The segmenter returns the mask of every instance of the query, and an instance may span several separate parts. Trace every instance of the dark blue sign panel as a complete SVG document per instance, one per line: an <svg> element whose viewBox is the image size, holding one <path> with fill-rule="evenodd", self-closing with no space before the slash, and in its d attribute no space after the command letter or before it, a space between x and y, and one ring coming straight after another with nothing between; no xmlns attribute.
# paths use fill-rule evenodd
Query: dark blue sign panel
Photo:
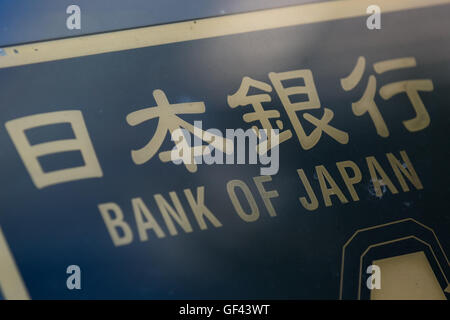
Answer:
<svg viewBox="0 0 450 320"><path fill-rule="evenodd" d="M448 92L450 88L449 51L450 5L381 12L381 29L368 29L366 12L353 17L222 36L131 49L0 69L0 146L1 199L0 204L0 287L5 298L93 298L184 299L260 298L365 299L392 296L397 293L448 299L449 260L448 177L445 170L449 156L446 134L449 125ZM410 281L399 282L392 288L382 279L395 279L399 268L418 284L419 291L409 290ZM278 145L256 135L257 129L277 130ZM252 141L272 149L266 154L254 154ZM239 129L247 133L245 143L226 134ZM178 128L185 129L179 139L173 137ZM381 271L381 289L376 277ZM246 154L239 159L240 146ZM181 144L191 142L192 149Z"/></svg>

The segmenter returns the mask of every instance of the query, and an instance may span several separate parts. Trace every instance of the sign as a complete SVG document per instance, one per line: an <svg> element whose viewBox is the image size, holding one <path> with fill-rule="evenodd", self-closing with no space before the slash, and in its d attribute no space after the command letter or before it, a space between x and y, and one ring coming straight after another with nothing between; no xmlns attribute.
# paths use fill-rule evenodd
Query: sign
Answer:
<svg viewBox="0 0 450 320"><path fill-rule="evenodd" d="M446 1L380 1L381 28L367 28L369 1L335 1L283 8L5 48L0 60L1 185L0 218L0 286L3 298L28 298L247 299L280 298L365 299L393 296L388 284L383 282L384 271L392 276L397 264L406 270L416 263L426 272L411 273L420 283L417 295L448 299L449 259L448 176L444 173L448 162L448 63L450 7ZM409 282L393 286L404 295Z"/></svg>

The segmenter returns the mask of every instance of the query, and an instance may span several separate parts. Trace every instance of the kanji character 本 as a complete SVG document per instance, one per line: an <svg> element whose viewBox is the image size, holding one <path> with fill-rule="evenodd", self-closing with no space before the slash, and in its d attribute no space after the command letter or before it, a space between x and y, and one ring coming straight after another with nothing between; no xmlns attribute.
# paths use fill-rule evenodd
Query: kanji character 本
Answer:
<svg viewBox="0 0 450 320"><path fill-rule="evenodd" d="M153 137L145 146L140 149L131 151L132 160L136 164L143 164L150 160L159 150L166 136L170 131L171 136L175 137L180 129L184 129L201 139L208 142L217 149L223 151L227 148L227 140L221 137L202 130L183 120L177 115L182 114L199 114L205 112L205 104L202 102L190 102L186 103L170 104L165 94L162 90L157 89L153 91L153 95L156 102L156 106L143 109L133 112L127 115L126 120L129 125L135 126L151 119L158 118L158 123L156 131ZM210 152L210 148L202 145L192 147L185 137L181 137L179 141L176 141L176 146L179 150L179 158L175 160L173 150L164 151L159 153L159 157L161 161L166 162L180 160L184 163L188 171L193 172L197 172L197 166L193 157L203 155ZM228 152L233 151L229 147Z"/></svg>
<svg viewBox="0 0 450 320"><path fill-rule="evenodd" d="M321 108L320 102L311 71L306 69L278 73L270 72L269 77L279 97L293 127L302 148L306 150L313 148L318 142L323 131L340 143L344 144L348 143L349 138L347 133L331 126L330 123L334 115L332 110L325 108L322 118L317 118L309 113L304 113L303 118L315 126L312 132L308 135L305 131L297 115L298 111L317 109ZM272 87L266 83L252 79L248 77L244 77L240 87L236 93L228 97L228 105L233 108L240 106L252 105L254 112L245 114L243 118L247 123L259 121L263 128L268 130L273 129L269 120L281 117L279 111L275 110L265 110L261 103L266 102L270 102L271 98L269 94L265 94L247 95L251 86L263 91L268 92L272 92ZM304 85L288 87L284 87L282 82L284 80L299 79L304 81ZM279 143L286 141L292 137L292 133L290 129L282 131L279 135ZM307 100L303 101L291 102L291 96L299 94L306 95ZM283 123L279 118L276 123L279 129L283 130ZM253 127L256 132L256 126Z"/></svg>
<svg viewBox="0 0 450 320"><path fill-rule="evenodd" d="M72 181L103 176L102 170L98 161L87 130L81 111L76 110L45 113L23 117L6 122L5 126L35 186L39 189L56 184ZM31 145L25 133L28 129L58 124L62 123L70 123L75 139L67 139L41 143ZM80 166L44 172L38 158L46 155L55 154L69 151L79 151L83 157L84 165Z"/></svg>
<svg viewBox="0 0 450 320"><path fill-rule="evenodd" d="M404 92L406 93L411 103L416 115L413 119L403 121L404 126L411 132L419 131L427 127L430 123L430 117L419 95L419 91L433 91L433 82L429 79L415 79L413 80L399 81L382 86L379 91L380 96L386 101L395 95ZM359 101L352 103L352 110L355 115L360 116L368 113L374 124L377 134L383 137L389 137L389 131L385 122L375 101L375 97L377 86L377 79L372 73L369 77L367 86L362 97ZM393 59L381 61L373 64L373 68L377 74L382 74L389 71L405 68L416 67L416 59L413 57L405 57L403 58ZM366 59L363 57L359 57L357 62L351 73L346 77L341 79L341 86L345 91L349 91L355 88L361 80L366 66Z"/></svg>

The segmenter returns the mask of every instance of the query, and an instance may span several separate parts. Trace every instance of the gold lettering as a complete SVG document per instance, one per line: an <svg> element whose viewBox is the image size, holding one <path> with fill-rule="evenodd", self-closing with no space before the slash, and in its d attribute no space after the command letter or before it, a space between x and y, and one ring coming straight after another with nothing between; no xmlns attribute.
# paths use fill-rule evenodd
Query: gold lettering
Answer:
<svg viewBox="0 0 450 320"><path fill-rule="evenodd" d="M205 222L204 217L205 217L212 223L214 227L221 227L222 225L221 223L208 208L204 205L204 186L197 187L197 200L195 200L191 190L189 189L185 189L184 192L187 199L201 230L207 229L207 226Z"/></svg>
<svg viewBox="0 0 450 320"><path fill-rule="evenodd" d="M397 189L389 178L378 162L373 156L365 157L368 166L371 177L372 182L374 186L377 197L382 197L381 185L385 185L393 194L397 194L398 190ZM377 171L382 178L378 180Z"/></svg>
<svg viewBox="0 0 450 320"><path fill-rule="evenodd" d="M259 192L268 211L270 216L273 217L277 216L277 214L270 200L272 198L276 198L280 196L276 190L272 190L268 191L264 188L263 183L272 181L272 180L271 176L265 175L267 176L258 176L253 178L254 181Z"/></svg>
<svg viewBox="0 0 450 320"><path fill-rule="evenodd" d="M405 151L400 151L400 154L405 164L405 167L401 164L397 158L391 153L387 153L387 157L396 176L404 192L408 192L409 188L403 176L403 175L413 184L415 188L419 190L423 189L423 186L420 180Z"/></svg>
<svg viewBox="0 0 450 320"><path fill-rule="evenodd" d="M158 238L162 238L166 236L163 231L152 215L151 213L141 198L133 198L131 201L134 214L139 235L141 241L145 241L149 239L148 238L147 230L152 229L155 233Z"/></svg>
<svg viewBox="0 0 450 320"><path fill-rule="evenodd" d="M349 160L350 161L346 161L338 162L336 164L341 175L351 196L354 202L355 201L359 201L359 198L354 187L354 184L361 182L362 178L361 172L359 168L354 162ZM353 176L351 177L349 176L347 171L346 168L351 168L353 172Z"/></svg>
<svg viewBox="0 0 450 320"><path fill-rule="evenodd" d="M306 197L300 197L299 200L304 208L310 211L316 210L318 207L318 201L316 196L302 168L297 171L300 178L311 201L308 201Z"/></svg>
<svg viewBox="0 0 450 320"><path fill-rule="evenodd" d="M259 210L255 200L250 190L247 185L243 181L239 180L232 180L227 183L227 191L231 200L235 210L242 219L247 222L253 222L259 219ZM235 190L237 188L241 189L247 201L250 206L250 213L246 213L242 207L240 202L236 195Z"/></svg>
<svg viewBox="0 0 450 320"><path fill-rule="evenodd" d="M332 205L330 195L336 195L342 203L347 203L348 201L336 183L327 170L323 165L315 166L324 201L327 207ZM327 181L330 186L330 188L327 187Z"/></svg>
<svg viewBox="0 0 450 320"><path fill-rule="evenodd" d="M186 233L192 232L192 228L188 219L180 202L176 193L172 191L169 194L175 206L175 209L165 200L161 194L154 195L157 204L166 224L170 234L173 235L177 235L177 231L175 227L172 218L176 221Z"/></svg>

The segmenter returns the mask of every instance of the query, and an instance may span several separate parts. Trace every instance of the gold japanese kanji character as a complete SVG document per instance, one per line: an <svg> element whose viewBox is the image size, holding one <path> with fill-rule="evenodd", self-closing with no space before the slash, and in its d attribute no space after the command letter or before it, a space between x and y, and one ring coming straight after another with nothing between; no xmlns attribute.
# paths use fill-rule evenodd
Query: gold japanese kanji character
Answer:
<svg viewBox="0 0 450 320"><path fill-rule="evenodd" d="M429 79L415 79L413 80L399 81L382 86L379 91L380 96L386 101L395 95L404 92L406 93L411 103L416 115L413 119L403 121L404 126L411 132L419 131L427 127L430 123L430 117L419 95L419 91L433 91L433 82ZM389 131L378 107L375 102L375 97L377 86L377 78L373 75L369 75L368 84L361 99L351 104L354 115L361 116L368 113L374 124L377 134L383 137L389 137ZM373 68L377 74L382 74L389 71L405 68L416 67L416 59L413 57L405 57L403 58L393 59L381 61L373 64ZM362 78L366 65L366 59L363 57L359 57L357 62L351 73L346 77L341 79L341 86L345 91L349 91L356 87Z"/></svg>
<svg viewBox="0 0 450 320"><path fill-rule="evenodd" d="M38 114L23 117L8 121L5 125L8 132L25 166L28 171L35 186L39 189L56 184L89 178L102 177L103 173L99 163L85 124L81 111L77 110L68 110ZM69 123L75 137L70 139L58 140L35 144L30 144L26 132L30 129L60 124ZM81 154L84 164L80 166L73 166L62 169L49 171L44 171L39 159L40 157L70 151L77 151Z"/></svg>
<svg viewBox="0 0 450 320"><path fill-rule="evenodd" d="M256 135L260 138L260 132L275 132L270 121L270 120L279 118L280 114L278 110L265 110L262 104L264 102L272 102L269 93L249 95L250 88L253 87L264 92L272 92L272 87L266 83L256 80L246 76L242 80L240 87L233 95L229 95L227 100L230 107L235 108L239 106L244 106L251 105L254 111L243 114L243 120L247 123L259 122L264 131L260 131L256 125L253 125L252 128ZM268 150L287 140L292 137L292 132L288 129L281 132L277 135L278 139L274 139L275 143L271 142L271 134L266 135L267 139L258 145L259 153L263 153ZM283 130L283 122L279 119L275 121L280 131Z"/></svg>
<svg viewBox="0 0 450 320"><path fill-rule="evenodd" d="M269 76L277 93L280 98L284 108L296 133L301 146L306 150L313 148L318 142L323 132L327 133L331 137L338 142L342 144L348 143L349 137L347 133L341 130L335 128L329 124L334 115L333 111L325 107L323 116L319 119L309 113L304 113L302 117L316 127L309 135L305 131L297 115L297 111L302 111L316 109L320 109L321 105L311 70L304 69L278 73L270 72ZM303 79L304 85L300 86L284 87L282 81L290 80L293 79ZM306 101L292 102L290 97L298 94L307 96Z"/></svg>
<svg viewBox="0 0 450 320"><path fill-rule="evenodd" d="M323 131L340 143L344 144L348 142L348 134L345 132L333 127L329 124L334 115L333 111L325 107L323 116L319 119L308 113L303 113L303 118L315 126L315 129L308 135L305 131L297 115L298 111L317 109L321 107L320 102L313 78L310 70L296 70L280 73L269 72L269 77L278 95L294 129L301 147L306 150L313 148L318 143ZM272 87L268 84L248 77L244 77L240 87L237 92L232 95L228 96L228 103L231 108L235 108L238 106L252 105L254 112L249 112L242 117L248 123L259 121L263 129L269 130L273 130L270 120L275 118L279 130L283 130L284 125L280 119L280 112L277 110L265 110L262 104L264 102L271 102L271 97L268 93L272 92ZM284 87L282 81L301 78L304 82L303 86ZM279 133L278 138L279 143L286 141L292 137L292 132L289 128ZM292 102L290 97L297 94L307 95L307 101ZM251 87L258 89L267 93L250 95L248 94ZM261 142L259 146L264 151L267 146L269 142L269 149L275 146L268 141ZM257 127L253 126L254 131L257 132Z"/></svg>

